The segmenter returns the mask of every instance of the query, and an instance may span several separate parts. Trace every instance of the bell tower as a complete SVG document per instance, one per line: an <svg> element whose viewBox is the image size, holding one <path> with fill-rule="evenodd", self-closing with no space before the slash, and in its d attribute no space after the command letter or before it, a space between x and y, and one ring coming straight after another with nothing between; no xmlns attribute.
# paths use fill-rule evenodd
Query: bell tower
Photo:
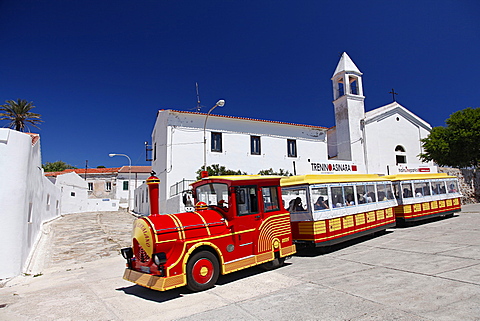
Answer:
<svg viewBox="0 0 480 321"><path fill-rule="evenodd" d="M365 118L364 100L362 80L362 74L345 51L341 57L332 78L334 100L333 101L335 111L337 155L338 160L352 161L356 164L361 165L365 165L363 126L362 120Z"/></svg>

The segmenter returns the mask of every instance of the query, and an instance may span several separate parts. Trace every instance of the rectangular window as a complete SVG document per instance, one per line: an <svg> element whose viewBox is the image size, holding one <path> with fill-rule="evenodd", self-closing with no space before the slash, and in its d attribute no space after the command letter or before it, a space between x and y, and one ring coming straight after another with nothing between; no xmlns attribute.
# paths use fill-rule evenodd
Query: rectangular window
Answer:
<svg viewBox="0 0 480 321"><path fill-rule="evenodd" d="M261 147L260 136L251 136L251 154L254 155L260 155L261 153Z"/></svg>
<svg viewBox="0 0 480 321"><path fill-rule="evenodd" d="M403 164L407 163L406 160L406 156L404 155L396 155L396 162L397 166L399 164Z"/></svg>
<svg viewBox="0 0 480 321"><path fill-rule="evenodd" d="M305 188L293 188L289 189L282 189L282 198L285 203L286 209L291 212L299 212L308 211L307 193Z"/></svg>
<svg viewBox="0 0 480 321"><path fill-rule="evenodd" d="M445 182L443 181L434 181L436 182L432 182L432 187L434 195L435 194L446 194Z"/></svg>
<svg viewBox="0 0 480 321"><path fill-rule="evenodd" d="M404 199L413 197L413 191L412 186L410 182L402 182L401 184L402 194Z"/></svg>
<svg viewBox="0 0 480 321"><path fill-rule="evenodd" d="M314 205L314 210L320 210L329 209L329 207L328 202L329 204L328 192L327 187L321 187L319 188L312 188L311 193L312 193L312 197L315 202Z"/></svg>
<svg viewBox="0 0 480 321"><path fill-rule="evenodd" d="M211 151L214 152L222 152L222 134L220 133L212 132L211 135Z"/></svg>
<svg viewBox="0 0 480 321"><path fill-rule="evenodd" d="M297 157L297 153L296 140L289 140L291 139L287 140L287 149L288 157Z"/></svg>
<svg viewBox="0 0 480 321"><path fill-rule="evenodd" d="M107 191L111 191L111 182L105 182L105 190Z"/></svg>
<svg viewBox="0 0 480 321"><path fill-rule="evenodd" d="M422 182L414 182L414 196L417 197L422 197L424 196L423 191L424 183Z"/></svg>
<svg viewBox="0 0 480 321"><path fill-rule="evenodd" d="M262 192L264 207L264 211L266 212L279 210L279 203L277 189L276 187L262 187Z"/></svg>
<svg viewBox="0 0 480 321"><path fill-rule="evenodd" d="M376 196L375 185L371 185L369 184L367 185L366 186L366 193L365 200L366 198L366 203L375 202L376 202Z"/></svg>
<svg viewBox="0 0 480 321"><path fill-rule="evenodd" d="M93 182L89 182L88 185L88 191L93 191Z"/></svg>
<svg viewBox="0 0 480 321"><path fill-rule="evenodd" d="M257 186L245 186L243 187L238 187L236 190L236 194L237 212L239 216L243 215L247 215L251 214L258 213L258 207Z"/></svg>
<svg viewBox="0 0 480 321"><path fill-rule="evenodd" d="M350 93L354 95L359 95L358 84L358 78L350 76L349 78L350 86Z"/></svg>
<svg viewBox="0 0 480 321"><path fill-rule="evenodd" d="M129 181L123 181L123 189L124 191L128 190L129 186Z"/></svg>
<svg viewBox="0 0 480 321"><path fill-rule="evenodd" d="M387 193L386 186L385 184L377 183L377 187L378 201L386 201L387 199Z"/></svg>
<svg viewBox="0 0 480 321"><path fill-rule="evenodd" d="M458 182L454 180L448 180L447 183L448 189L448 193L457 193L459 191L458 186Z"/></svg>

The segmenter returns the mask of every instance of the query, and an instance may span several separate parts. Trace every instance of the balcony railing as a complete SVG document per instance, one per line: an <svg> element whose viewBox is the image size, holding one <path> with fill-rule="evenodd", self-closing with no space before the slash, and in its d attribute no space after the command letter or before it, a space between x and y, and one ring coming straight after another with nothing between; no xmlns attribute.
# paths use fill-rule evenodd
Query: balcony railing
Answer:
<svg viewBox="0 0 480 321"><path fill-rule="evenodd" d="M190 187L189 185L194 182L196 181L194 180L189 180L183 179L183 180L178 182L170 187L170 197L172 197L190 189Z"/></svg>

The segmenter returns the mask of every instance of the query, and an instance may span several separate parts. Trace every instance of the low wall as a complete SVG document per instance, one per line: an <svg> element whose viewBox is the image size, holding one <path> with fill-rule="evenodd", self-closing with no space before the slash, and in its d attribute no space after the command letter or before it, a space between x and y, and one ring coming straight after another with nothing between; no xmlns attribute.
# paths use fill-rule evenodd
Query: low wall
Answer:
<svg viewBox="0 0 480 321"><path fill-rule="evenodd" d="M480 203L480 173L476 172L472 169L461 169L453 168L439 167L438 171L442 173L447 173L448 175L457 176L459 180L459 185L460 191L463 195L462 200L462 204Z"/></svg>

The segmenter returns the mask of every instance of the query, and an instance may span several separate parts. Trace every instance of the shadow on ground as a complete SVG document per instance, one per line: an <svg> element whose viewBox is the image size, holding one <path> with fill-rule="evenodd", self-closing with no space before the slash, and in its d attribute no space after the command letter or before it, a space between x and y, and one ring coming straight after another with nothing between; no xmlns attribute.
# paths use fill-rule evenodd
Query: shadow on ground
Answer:
<svg viewBox="0 0 480 321"><path fill-rule="evenodd" d="M194 293L184 286L179 288L165 291L157 291L137 285L133 285L127 287L117 288L116 291L122 291L126 294L135 296L147 300L160 303L172 300L190 294ZM267 272L259 266L252 267L225 275L221 275L215 285L224 285L246 278ZM290 265L292 263L286 262L284 266Z"/></svg>

